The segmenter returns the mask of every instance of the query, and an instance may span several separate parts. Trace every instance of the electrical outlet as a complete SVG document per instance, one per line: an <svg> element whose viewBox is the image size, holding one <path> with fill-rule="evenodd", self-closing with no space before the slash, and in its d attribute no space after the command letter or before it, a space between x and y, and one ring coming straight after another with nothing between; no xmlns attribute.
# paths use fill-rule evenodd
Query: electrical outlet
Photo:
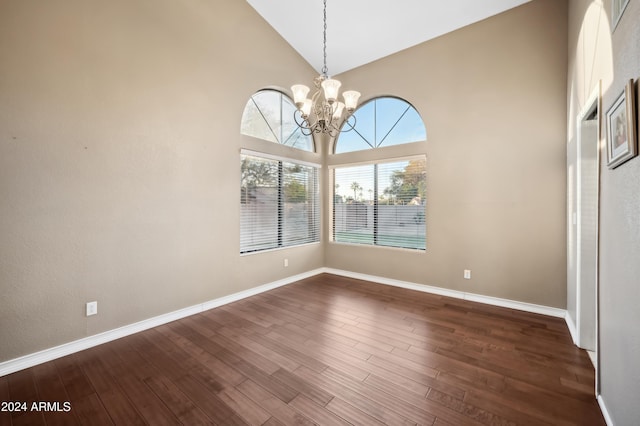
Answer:
<svg viewBox="0 0 640 426"><path fill-rule="evenodd" d="M90 316L98 314L97 313L97 301L92 301L94 302L90 302L86 303L86 316Z"/></svg>
<svg viewBox="0 0 640 426"><path fill-rule="evenodd" d="M471 270L469 270L465 269L464 272L464 279L466 279L470 280L471 278Z"/></svg>
<svg viewBox="0 0 640 426"><path fill-rule="evenodd" d="M288 267L289 263L288 259L286 257L284 260L284 267Z"/></svg>

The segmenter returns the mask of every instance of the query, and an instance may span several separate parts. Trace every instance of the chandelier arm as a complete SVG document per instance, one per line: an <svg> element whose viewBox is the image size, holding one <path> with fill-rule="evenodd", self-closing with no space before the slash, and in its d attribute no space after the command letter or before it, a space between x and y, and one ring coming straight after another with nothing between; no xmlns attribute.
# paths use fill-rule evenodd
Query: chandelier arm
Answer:
<svg viewBox="0 0 640 426"><path fill-rule="evenodd" d="M327 103L323 103L322 108L323 117L325 121L327 124L331 124L333 120L333 107Z"/></svg>
<svg viewBox="0 0 640 426"><path fill-rule="evenodd" d="M295 110L293 114L293 117L296 124L299 128L307 130L312 128L313 127L310 123L308 119L309 118L304 118L299 110Z"/></svg>
<svg viewBox="0 0 640 426"><path fill-rule="evenodd" d="M343 120L342 128L340 131L345 133L354 130L357 123L357 120L355 115L351 114L346 117L344 121ZM346 125L347 126L349 127L345 130ZM351 119L353 119L353 122L350 122Z"/></svg>
<svg viewBox="0 0 640 426"><path fill-rule="evenodd" d="M340 133L340 129L334 124L330 124L328 127L328 134L333 138L334 138Z"/></svg>
<svg viewBox="0 0 640 426"><path fill-rule="evenodd" d="M318 99L321 93L321 89L318 89L311 98L312 106L313 111L316 117L316 119L320 119L322 116L322 112L319 106L319 104Z"/></svg>
<svg viewBox="0 0 640 426"><path fill-rule="evenodd" d="M336 138L341 132L340 128L332 124L329 133L329 134L332 138Z"/></svg>
<svg viewBox="0 0 640 426"><path fill-rule="evenodd" d="M323 117L322 110L319 108L318 103L318 99L320 95L321 91L317 90L313 95L311 99L312 107L312 112L315 117L315 122L313 126L316 126L318 123Z"/></svg>
<svg viewBox="0 0 640 426"><path fill-rule="evenodd" d="M306 119L302 118L302 114L299 110L295 110L293 114L293 117L295 122L298 127L302 128L306 128L307 126L308 121Z"/></svg>

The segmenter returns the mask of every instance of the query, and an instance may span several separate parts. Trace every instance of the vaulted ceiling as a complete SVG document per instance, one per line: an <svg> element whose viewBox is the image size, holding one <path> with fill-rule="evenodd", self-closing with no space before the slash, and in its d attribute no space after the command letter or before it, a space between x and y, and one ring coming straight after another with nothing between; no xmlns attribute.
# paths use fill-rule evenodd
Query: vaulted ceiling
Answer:
<svg viewBox="0 0 640 426"><path fill-rule="evenodd" d="M327 63L330 75L335 75L381 58L526 3L531 0L405 0L384 1L378 0L327 0ZM323 60L322 44L323 40L323 0L247 0L250 5L303 57L319 72L322 68Z"/></svg>

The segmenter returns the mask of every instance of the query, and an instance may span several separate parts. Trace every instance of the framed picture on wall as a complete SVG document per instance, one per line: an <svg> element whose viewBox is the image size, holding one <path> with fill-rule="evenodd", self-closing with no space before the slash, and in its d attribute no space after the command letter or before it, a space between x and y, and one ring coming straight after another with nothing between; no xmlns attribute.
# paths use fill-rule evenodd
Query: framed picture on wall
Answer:
<svg viewBox="0 0 640 426"><path fill-rule="evenodd" d="M637 155L636 141L635 110L635 102L634 83L631 79L625 86L624 90L609 109L606 114L607 132L607 148L608 168L614 168L618 166Z"/></svg>
<svg viewBox="0 0 640 426"><path fill-rule="evenodd" d="M617 26L630 0L612 0L612 12L611 17L612 21L611 26L613 32Z"/></svg>

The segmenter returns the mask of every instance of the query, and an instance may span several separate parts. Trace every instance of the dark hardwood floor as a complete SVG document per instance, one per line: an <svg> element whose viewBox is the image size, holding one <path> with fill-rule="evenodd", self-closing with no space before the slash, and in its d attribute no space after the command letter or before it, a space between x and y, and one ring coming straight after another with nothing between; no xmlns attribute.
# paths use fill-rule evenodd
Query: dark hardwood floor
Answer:
<svg viewBox="0 0 640 426"><path fill-rule="evenodd" d="M0 412L0 425L153 424L287 425L292 424L353 425L605 425L594 396L594 371L586 353L574 347L563 320L324 274L0 378L0 401L32 402L37 401L70 403L70 411Z"/></svg>

